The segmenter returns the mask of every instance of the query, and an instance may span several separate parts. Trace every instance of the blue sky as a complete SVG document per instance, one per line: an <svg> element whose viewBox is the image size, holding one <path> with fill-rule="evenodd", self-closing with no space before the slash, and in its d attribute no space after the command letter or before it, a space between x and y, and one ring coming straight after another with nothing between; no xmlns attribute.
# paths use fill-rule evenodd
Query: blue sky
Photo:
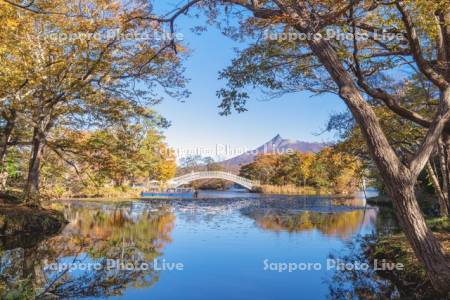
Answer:
<svg viewBox="0 0 450 300"><path fill-rule="evenodd" d="M278 134L285 138L307 141L331 141L334 137L330 134L324 134L318 135L324 128L330 114L342 111L346 108L341 100L335 95L324 95L312 97L307 92L286 95L282 97L268 101L262 101L256 94L248 103L248 111L240 114L234 113L230 116L220 116L218 106L220 101L216 96L216 91L224 86L225 82L218 80L218 72L230 64L235 54L234 48L238 47L243 48L245 44L235 42L224 36L215 27L210 27L208 31L199 35L191 32L189 28L193 26L195 21L186 17L178 22L177 31L184 34L184 43L190 47L191 54L185 62L186 76L191 79L188 88L192 94L184 103L168 98L161 104L157 106L156 110L173 123L164 133L170 146L176 149L187 149L202 148L215 149L218 144L234 148L240 148L244 147L251 149L262 144Z"/></svg>

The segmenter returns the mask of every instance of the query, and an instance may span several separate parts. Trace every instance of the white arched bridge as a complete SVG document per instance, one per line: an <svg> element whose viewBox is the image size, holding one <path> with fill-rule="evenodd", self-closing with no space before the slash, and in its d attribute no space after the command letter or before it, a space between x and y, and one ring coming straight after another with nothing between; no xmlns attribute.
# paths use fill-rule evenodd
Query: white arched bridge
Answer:
<svg viewBox="0 0 450 300"><path fill-rule="evenodd" d="M176 188L181 186L192 182L197 180L210 179L220 179L230 181L240 185L250 190L252 190L260 186L260 182L251 180L231 173L219 171L202 171L200 172L194 172L183 175L172 179L167 182L170 188Z"/></svg>

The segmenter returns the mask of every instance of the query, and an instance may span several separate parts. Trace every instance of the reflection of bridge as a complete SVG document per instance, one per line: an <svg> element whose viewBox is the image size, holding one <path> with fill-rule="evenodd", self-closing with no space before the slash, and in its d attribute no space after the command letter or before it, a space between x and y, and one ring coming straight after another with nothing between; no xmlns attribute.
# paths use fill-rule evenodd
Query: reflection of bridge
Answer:
<svg viewBox="0 0 450 300"><path fill-rule="evenodd" d="M253 181L249 179L241 177L231 173L219 171L204 171L200 172L194 172L183 175L172 179L167 182L170 188L175 188L185 184L187 184L197 180L208 179L220 179L230 181L238 184L250 190L260 186L259 181Z"/></svg>

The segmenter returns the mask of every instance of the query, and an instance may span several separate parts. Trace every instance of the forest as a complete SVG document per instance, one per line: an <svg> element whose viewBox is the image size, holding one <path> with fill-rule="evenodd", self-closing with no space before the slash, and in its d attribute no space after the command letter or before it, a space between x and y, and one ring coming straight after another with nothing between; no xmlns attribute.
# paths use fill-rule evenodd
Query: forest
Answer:
<svg viewBox="0 0 450 300"><path fill-rule="evenodd" d="M317 190L319 194L329 193L336 194L352 194L361 188L364 170L363 165L356 156L337 151L331 148L325 148L318 153L307 153L295 152L292 154L273 154L259 155L253 163L241 166L240 175L253 180L258 180L264 185L281 186L292 185L305 188L311 187Z"/></svg>
<svg viewBox="0 0 450 300"><path fill-rule="evenodd" d="M0 181L2 190L6 189L33 205L38 205L42 197L115 194L115 188L125 188L135 182L141 183L149 179L159 180L172 177L176 169L174 156L165 144L161 131L170 124L150 107L161 101L161 95L155 93L153 87L163 88L170 97L182 97L186 95L178 56L165 48L153 33L158 30L148 21L134 19L136 14L145 12L136 1L129 2L127 6L106 1L86 1L79 6L70 4L65 1L53 1L43 4L42 10L53 8L63 10L64 14L41 14L24 9L20 9L1 0L0 5L2 25L0 55L1 69L0 84L1 102ZM131 42L122 36L136 31L154 38ZM117 34L108 38L100 36L111 30ZM82 32L91 34L78 37Z"/></svg>

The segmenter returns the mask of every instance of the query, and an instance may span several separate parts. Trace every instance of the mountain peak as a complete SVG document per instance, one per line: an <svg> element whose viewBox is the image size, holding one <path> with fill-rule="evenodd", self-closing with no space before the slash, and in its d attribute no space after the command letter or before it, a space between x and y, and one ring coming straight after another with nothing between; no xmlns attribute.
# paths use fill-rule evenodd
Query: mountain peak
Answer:
<svg viewBox="0 0 450 300"><path fill-rule="evenodd" d="M273 138L270 140L273 142L277 142L283 140L283 139L280 134L278 134Z"/></svg>
<svg viewBox="0 0 450 300"><path fill-rule="evenodd" d="M327 143L307 142L299 141L291 139L283 139L279 133L274 138L257 148L232 158L226 160L219 163L223 166L228 170L238 171L241 166L253 162L258 154L283 153L288 153L288 150L302 152L311 152L315 153L319 151L328 145Z"/></svg>

